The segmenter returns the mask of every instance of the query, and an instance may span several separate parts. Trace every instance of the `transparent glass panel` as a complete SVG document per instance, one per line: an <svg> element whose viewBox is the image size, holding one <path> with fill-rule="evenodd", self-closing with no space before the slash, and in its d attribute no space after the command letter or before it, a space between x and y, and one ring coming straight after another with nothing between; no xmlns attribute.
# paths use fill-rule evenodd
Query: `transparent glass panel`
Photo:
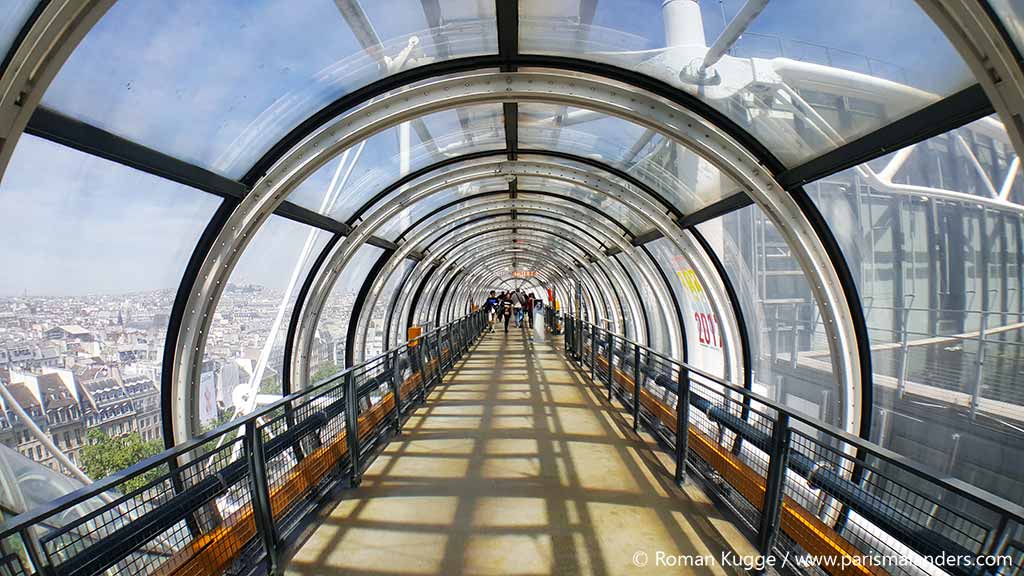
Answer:
<svg viewBox="0 0 1024 576"><path fill-rule="evenodd" d="M13 42L39 3L39 0L8 0L4 4L0 18L0 62L3 61L13 47Z"/></svg>
<svg viewBox="0 0 1024 576"><path fill-rule="evenodd" d="M272 216L256 234L241 256L218 303L204 353L203 371L200 382L200 425L205 429L211 429L222 423L245 415L278 399L281 395L284 370L284 347L294 305L300 289L317 257L330 237L330 233L277 216Z"/></svg>
<svg viewBox="0 0 1024 576"><path fill-rule="evenodd" d="M351 318L352 308L359 290L367 279L371 268L384 251L374 246L363 245L357 251L339 276L325 304L316 332L310 362L310 383L316 382L332 375L345 367L345 354L348 326Z"/></svg>
<svg viewBox="0 0 1024 576"><path fill-rule="evenodd" d="M505 145L502 109L500 103L461 108L427 115L415 121L380 132L345 152L340 157L321 168L290 193L289 200L310 209L346 222L367 202L386 187L399 179L402 175L450 157L485 150L501 150ZM403 138L408 138L407 157L403 160ZM421 181L437 175L432 173L416 180ZM459 163L456 167L471 165Z"/></svg>
<svg viewBox="0 0 1024 576"><path fill-rule="evenodd" d="M870 0L802 0L770 3L721 58L702 73L701 64L709 46L745 2L741 0L719 2L663 3L623 0L599 3L594 14L579 13L585 3L551 3L540 0L524 0L520 5L519 47L523 53L557 54L590 59L645 73L696 95L753 134L787 165L795 165L906 115L974 83L972 75L948 40L913 0L897 0L881 3Z"/></svg>
<svg viewBox="0 0 1024 576"><path fill-rule="evenodd" d="M756 204L698 225L699 231L715 244L720 243L720 257L737 294L748 330L755 390L807 415L835 425L841 425L841 391L831 368L830 352L816 301L798 261L777 229ZM694 292L693 283L687 282L688 292ZM705 328L703 340L708 340ZM699 337L702 332L695 326Z"/></svg>
<svg viewBox="0 0 1024 576"><path fill-rule="evenodd" d="M650 187L684 213L693 212L739 190L739 186L730 178L687 148L661 135L624 120L596 112L577 108L535 103L520 103L519 108L519 139L521 148L528 150L552 150L595 159L628 173Z"/></svg>
<svg viewBox="0 0 1024 576"><path fill-rule="evenodd" d="M388 321L391 320L391 328L397 323L402 323L399 319L393 317L395 312L393 308L398 302L396 291L417 263L412 260L406 260L387 280L379 296L370 319L365 346L365 358L371 358L383 352L386 348L385 341L386 335L389 329Z"/></svg>
<svg viewBox="0 0 1024 576"><path fill-rule="evenodd" d="M124 0L114 5L77 48L44 96L43 105L176 157L238 178L268 149L302 121L336 99L360 87L401 70L449 58L496 52L496 31L491 7L463 2L458 9L447 3L438 22L428 22L420 1L362 2L368 20L348 23L333 0L306 0L299 6L292 0L266 0L236 3L195 3Z"/></svg>
<svg viewBox="0 0 1024 576"><path fill-rule="evenodd" d="M986 0L993 9L1007 31L1019 52L1024 48L1024 23L1022 23L1022 16L1024 16L1024 5L1018 0Z"/></svg>
<svg viewBox="0 0 1024 576"><path fill-rule="evenodd" d="M627 272L627 281L631 280L640 294L640 303L644 308L649 334L648 346L662 353L671 354L671 338L670 334L671 326L668 319L657 304L658 300L656 293L649 284L635 263L634 259L647 259L646 255L641 248L633 248L628 254L619 254L614 257L620 262Z"/></svg>
<svg viewBox="0 0 1024 576"><path fill-rule="evenodd" d="M666 277L682 314L687 352L687 360L690 364L715 375L724 376L725 363L724 358L723 341L721 337L721 319L716 315L709 295L696 275L689 260L666 237L644 244Z"/></svg>
<svg viewBox="0 0 1024 576"><path fill-rule="evenodd" d="M521 176L517 178L518 189L523 197L572 206L593 212L595 217L603 216L622 224L635 234L645 231L654 227L642 215L616 199L588 189L566 182L531 176ZM570 198L584 202L586 206L581 206L568 200L546 195L529 194L534 191L547 193ZM596 207L597 211L588 210L587 206Z"/></svg>
<svg viewBox="0 0 1024 576"><path fill-rule="evenodd" d="M169 316L180 281L195 244L220 202L220 198L25 134L20 140L0 187L7 209L0 212L0 238L5 249L0 257L0 318L0 362L4 383L69 459L96 480L116 471L95 454L83 454L89 432L108 441L115 435L140 446L140 454L152 455L163 449L159 386ZM39 463L58 471L65 471L22 424L14 424L14 434L0 434L0 442ZM0 420L6 424L7 409L0 410Z"/></svg>
<svg viewBox="0 0 1024 576"><path fill-rule="evenodd" d="M383 238L394 241L401 235L407 236L415 232L409 231L410 227L433 211L461 198L469 196L508 189L508 182L503 178L488 178L462 185L450 190L436 193L410 205L392 217L378 229L377 235ZM484 199L462 202L438 212L428 220L418 225L417 231L430 224L453 214L468 207L491 201L501 200L502 196L494 195Z"/></svg>
<svg viewBox="0 0 1024 576"><path fill-rule="evenodd" d="M861 165L805 187L833 229L857 284L870 335L875 405L873 439L928 466L951 471L955 476L1014 501L1024 498L1022 451L1016 447L1024 446L1024 387L1020 376L1024 360L1024 285L1021 267L1024 183L1013 163L1016 155L997 122L988 117L903 150L879 162ZM980 431L978 422L997 422L999 437ZM922 402L932 409L921 411Z"/></svg>

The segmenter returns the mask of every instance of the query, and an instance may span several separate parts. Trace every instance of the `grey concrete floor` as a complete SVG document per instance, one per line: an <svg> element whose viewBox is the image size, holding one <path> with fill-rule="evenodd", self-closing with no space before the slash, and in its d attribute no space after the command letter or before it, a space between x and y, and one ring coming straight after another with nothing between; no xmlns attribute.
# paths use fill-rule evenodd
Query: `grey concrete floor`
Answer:
<svg viewBox="0 0 1024 576"><path fill-rule="evenodd" d="M677 488L671 478L671 461L648 436L632 433L630 415L612 404L561 356L561 340L545 341L538 331L531 339L513 328L507 336L501 330L486 336L410 418L402 435L390 443L368 470L361 486L349 492L293 555L285 573L292 575L380 575L639 574L734 573L732 568L670 566L670 555L718 557L725 550L752 554L749 544L694 485Z"/></svg>

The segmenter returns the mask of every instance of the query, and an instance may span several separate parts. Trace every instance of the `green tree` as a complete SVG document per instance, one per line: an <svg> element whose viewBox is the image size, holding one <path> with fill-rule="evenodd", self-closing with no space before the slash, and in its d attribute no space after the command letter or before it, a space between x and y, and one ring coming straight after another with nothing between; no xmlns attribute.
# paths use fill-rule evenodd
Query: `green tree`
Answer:
<svg viewBox="0 0 1024 576"><path fill-rule="evenodd" d="M281 387L279 383L276 374L268 373L264 377L260 384L258 392L260 394L281 394Z"/></svg>
<svg viewBox="0 0 1024 576"><path fill-rule="evenodd" d="M339 372L340 370L337 366L331 363L322 366L315 371L311 377L311 382L316 383L328 378Z"/></svg>
<svg viewBox="0 0 1024 576"><path fill-rule="evenodd" d="M94 428L87 433L88 444L82 448L82 464L87 475L95 481L131 466L148 457L160 453L163 448L161 440L143 441L140 435L135 432L122 436L111 438L101 430ZM143 487L166 471L162 467L157 467L122 484L122 491L127 493Z"/></svg>

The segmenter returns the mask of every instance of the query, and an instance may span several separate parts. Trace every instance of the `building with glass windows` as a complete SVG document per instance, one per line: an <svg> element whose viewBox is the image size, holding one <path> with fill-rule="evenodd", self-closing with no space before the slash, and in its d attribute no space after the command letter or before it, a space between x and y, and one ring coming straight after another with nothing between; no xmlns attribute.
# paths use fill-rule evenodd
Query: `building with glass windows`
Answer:
<svg viewBox="0 0 1024 576"><path fill-rule="evenodd" d="M1012 575L1024 573L1024 126L1024 6L1013 0L9 0L0 6L0 518L0 574L609 574L656 573L736 569L727 558L801 558L776 573Z"/></svg>

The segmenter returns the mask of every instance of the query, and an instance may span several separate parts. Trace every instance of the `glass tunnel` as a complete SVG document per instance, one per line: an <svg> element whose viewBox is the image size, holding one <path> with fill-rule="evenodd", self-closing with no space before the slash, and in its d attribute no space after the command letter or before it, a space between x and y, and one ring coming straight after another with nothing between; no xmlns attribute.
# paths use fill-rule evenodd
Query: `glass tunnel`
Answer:
<svg viewBox="0 0 1024 576"><path fill-rule="evenodd" d="M0 5L0 264L0 574L629 574L715 571L688 563L709 555L728 573L727 556L801 560L768 569L782 574L1024 575L1024 42L1023 5L1013 0L10 0ZM424 456L455 466L433 477Z"/></svg>

